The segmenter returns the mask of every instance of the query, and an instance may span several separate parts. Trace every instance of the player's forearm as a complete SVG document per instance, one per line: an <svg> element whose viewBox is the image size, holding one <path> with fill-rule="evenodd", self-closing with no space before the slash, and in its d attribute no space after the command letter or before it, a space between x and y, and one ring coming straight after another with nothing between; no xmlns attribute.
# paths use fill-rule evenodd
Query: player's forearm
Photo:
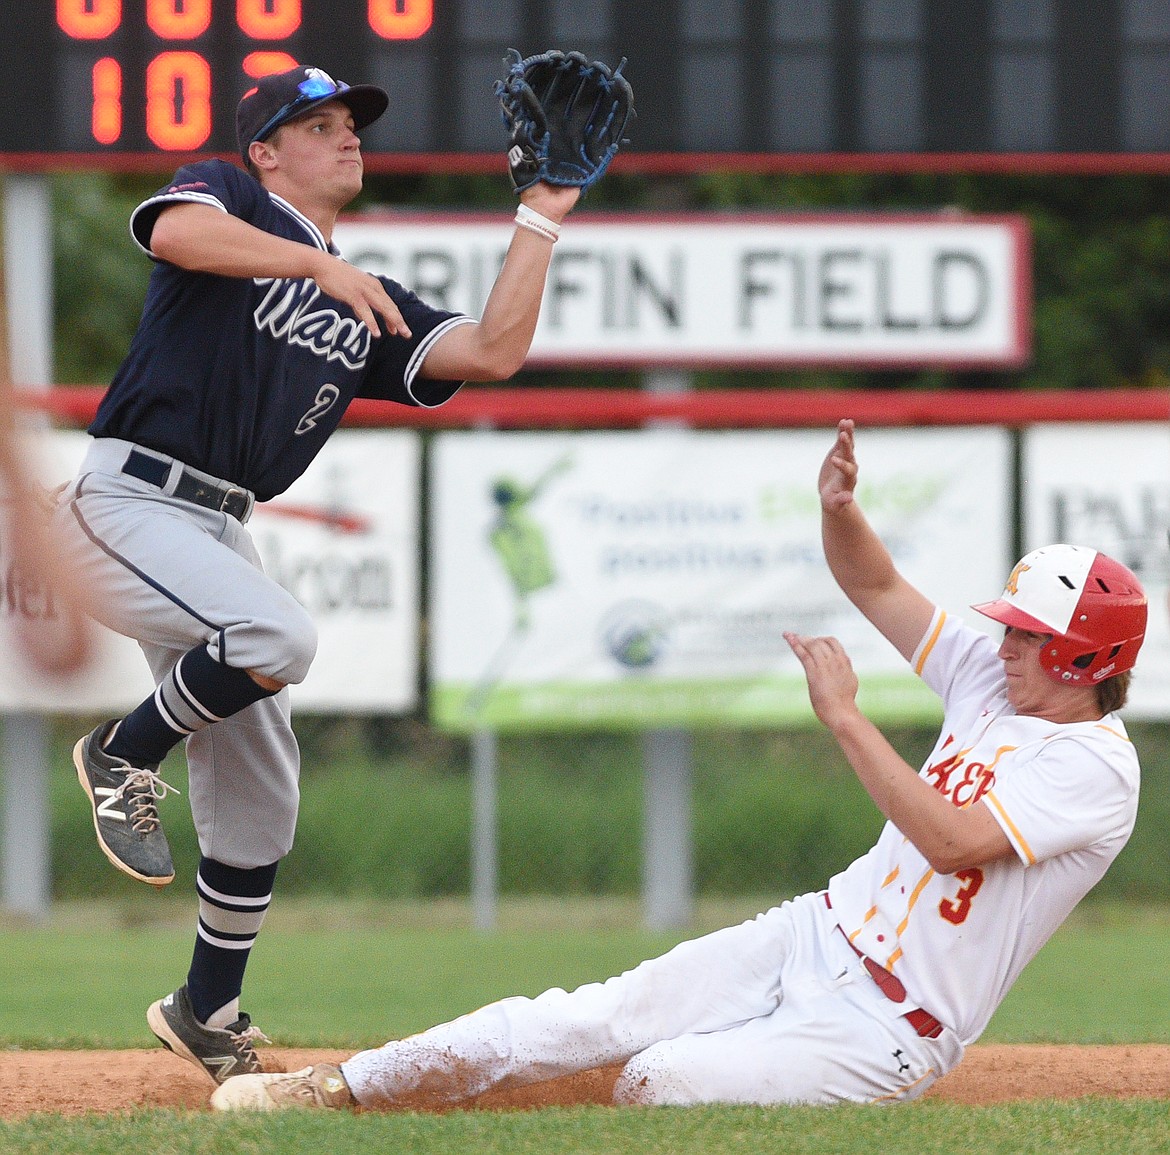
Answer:
<svg viewBox="0 0 1170 1155"><path fill-rule="evenodd" d="M425 362L424 372L427 377L483 381L504 380L514 375L524 365L534 337L554 247L553 238L518 224L499 274L488 297L479 324L461 326L440 340ZM539 181L520 194L521 204L551 224L556 231L579 200L580 190L574 187L555 186Z"/></svg>
<svg viewBox="0 0 1170 1155"><path fill-rule="evenodd" d="M965 867L978 866L1011 850L1002 833L983 807L979 810L957 808L901 758L881 732L856 709L828 722L829 728L860 781L883 815L913 844L937 873L948 874Z"/></svg>
<svg viewBox="0 0 1170 1155"><path fill-rule="evenodd" d="M269 234L236 217L206 205L178 205L161 212L151 234L150 248L155 256L190 271L242 278L258 277L289 278L317 277L325 263L338 259L319 249Z"/></svg>
<svg viewBox="0 0 1170 1155"><path fill-rule="evenodd" d="M864 612L867 604L895 586L898 576L890 554L855 501L839 509L822 511L822 540L825 557L831 573L846 596Z"/></svg>
<svg viewBox="0 0 1170 1155"><path fill-rule="evenodd" d="M526 229L517 227L499 275L487 299L479 324L460 326L442 338L426 362L426 375L479 381L505 380L515 374L525 363L535 332L553 248L552 242Z"/></svg>
<svg viewBox="0 0 1170 1155"><path fill-rule="evenodd" d="M824 553L830 569L844 593L905 659L910 660L929 627L935 608L933 603L907 582L896 568L888 551L854 501L840 509L822 511L822 534Z"/></svg>

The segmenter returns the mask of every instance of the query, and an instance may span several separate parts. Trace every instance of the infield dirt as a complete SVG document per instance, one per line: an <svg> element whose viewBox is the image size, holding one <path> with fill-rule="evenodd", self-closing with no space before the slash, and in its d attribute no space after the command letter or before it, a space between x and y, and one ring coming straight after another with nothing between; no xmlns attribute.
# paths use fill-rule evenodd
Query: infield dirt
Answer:
<svg viewBox="0 0 1170 1155"><path fill-rule="evenodd" d="M0 1119L11 1120L39 1111L73 1115L89 1112L108 1113L151 1107L205 1109L213 1086L187 1063L160 1049L113 1051L11 1051L0 1054ZM927 1097L975 1106L1029 1099L1068 1099L1089 1096L1120 1098L1170 1098L1170 1045L988 1045L971 1046L962 1064L932 1088ZM520 1088L488 1093L469 1105L473 1109L504 1110L587 1104L609 1104L618 1069L614 1066ZM263 1052L267 1070L293 1070L321 1061L337 1061L348 1056L346 1051L273 1049Z"/></svg>

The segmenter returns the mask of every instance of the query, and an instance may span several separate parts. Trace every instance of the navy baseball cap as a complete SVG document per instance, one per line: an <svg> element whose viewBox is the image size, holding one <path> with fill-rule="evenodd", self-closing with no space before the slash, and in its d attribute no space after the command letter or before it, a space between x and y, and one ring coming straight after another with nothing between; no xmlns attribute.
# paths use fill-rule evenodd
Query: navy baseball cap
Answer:
<svg viewBox="0 0 1170 1155"><path fill-rule="evenodd" d="M389 97L385 91L373 85L349 85L336 81L321 69L307 66L298 66L287 71L264 76L240 99L236 115L237 136L243 158L246 162L251 142L265 140L284 124L332 100L340 100L348 106L354 118L356 130L360 130L379 118L388 107Z"/></svg>

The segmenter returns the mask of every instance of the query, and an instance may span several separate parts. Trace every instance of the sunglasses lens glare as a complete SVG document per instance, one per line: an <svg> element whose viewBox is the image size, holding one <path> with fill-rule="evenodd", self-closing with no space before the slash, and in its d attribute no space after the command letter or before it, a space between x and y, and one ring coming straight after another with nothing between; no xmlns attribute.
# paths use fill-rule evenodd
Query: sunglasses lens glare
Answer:
<svg viewBox="0 0 1170 1155"><path fill-rule="evenodd" d="M328 79L320 76L311 76L298 85L298 89L302 96L309 99L316 99L339 91L345 86L340 86Z"/></svg>

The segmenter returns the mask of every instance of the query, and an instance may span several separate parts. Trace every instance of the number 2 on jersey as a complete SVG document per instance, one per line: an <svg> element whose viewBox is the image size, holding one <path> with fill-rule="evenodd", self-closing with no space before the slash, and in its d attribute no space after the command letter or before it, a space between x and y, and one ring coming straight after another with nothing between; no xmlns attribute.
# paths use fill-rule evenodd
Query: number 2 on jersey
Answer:
<svg viewBox="0 0 1170 1155"><path fill-rule="evenodd" d="M968 868L955 872L954 877L962 884L954 899L945 898L940 902L939 911L941 917L955 925L963 923L969 915L971 903L984 882L984 874L980 868Z"/></svg>
<svg viewBox="0 0 1170 1155"><path fill-rule="evenodd" d="M301 435L315 428L320 417L331 408L340 395L340 390L332 384L326 384L319 389L312 407L302 417L295 431L295 435Z"/></svg>

